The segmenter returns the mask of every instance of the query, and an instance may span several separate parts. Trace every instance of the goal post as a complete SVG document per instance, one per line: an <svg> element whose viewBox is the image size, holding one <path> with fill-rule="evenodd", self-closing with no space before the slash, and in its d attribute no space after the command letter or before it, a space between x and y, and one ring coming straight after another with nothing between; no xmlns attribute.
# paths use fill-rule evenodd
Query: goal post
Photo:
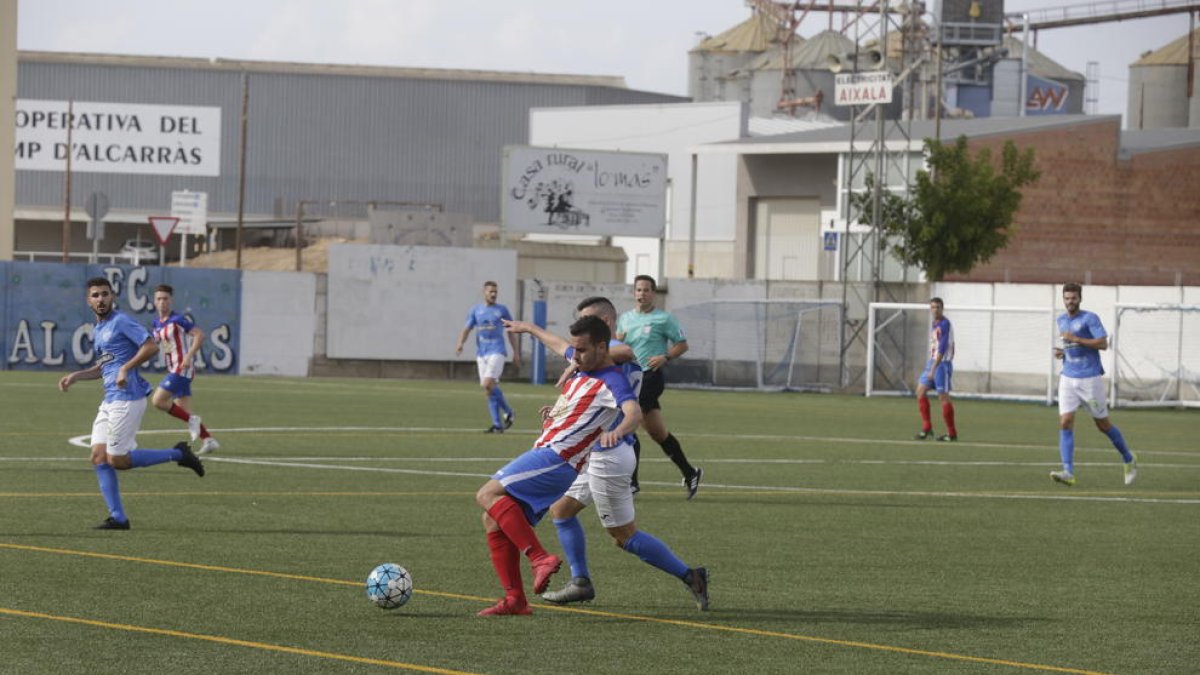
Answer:
<svg viewBox="0 0 1200 675"><path fill-rule="evenodd" d="M1167 407L1200 408L1200 305L1166 303L1156 304L1116 303L1115 308L1115 323L1110 341L1113 352L1113 370L1110 385L1110 399L1114 407Z"/></svg>
<svg viewBox="0 0 1200 675"><path fill-rule="evenodd" d="M668 369L671 383L704 387L799 391L835 391L841 386L841 337L843 333L843 306L840 300L764 299L721 299L671 309L688 339L689 350Z"/></svg>
<svg viewBox="0 0 1200 675"><path fill-rule="evenodd" d="M1055 311L1053 307L977 306L945 305L944 311L952 326L955 343L952 394L960 398L1036 401L1053 404L1056 363L1053 352L1056 332ZM917 379L927 360L929 352L930 312L928 303L870 303L868 307L868 335L865 394L869 396L914 394Z"/></svg>

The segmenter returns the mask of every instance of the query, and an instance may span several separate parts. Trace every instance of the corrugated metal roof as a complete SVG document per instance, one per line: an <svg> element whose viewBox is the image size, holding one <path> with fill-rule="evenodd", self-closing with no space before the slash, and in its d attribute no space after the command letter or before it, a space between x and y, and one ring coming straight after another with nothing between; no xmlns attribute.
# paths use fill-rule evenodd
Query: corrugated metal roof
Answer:
<svg viewBox="0 0 1200 675"><path fill-rule="evenodd" d="M259 61L156 56L119 55L61 52L29 51L18 51L18 62L127 67L149 67L279 74L332 75L411 79L593 86L628 88L623 76L557 74L455 69L413 68L382 66Z"/></svg>
<svg viewBox="0 0 1200 675"><path fill-rule="evenodd" d="M1145 54L1130 66L1174 65L1186 65L1188 60L1188 48L1189 34L1184 35L1159 49ZM1194 38L1193 54L1194 58L1200 58L1200 28L1193 32Z"/></svg>
<svg viewBox="0 0 1200 675"><path fill-rule="evenodd" d="M764 52L778 41L779 26L774 20L755 11L748 19L717 35L704 40L691 51L697 52Z"/></svg>
<svg viewBox="0 0 1200 675"><path fill-rule="evenodd" d="M1085 76L1077 72L1069 70L1060 64L1052 60L1044 54L1031 47L1029 51L1028 62L1029 72L1037 76L1061 82L1071 80L1085 82ZM1003 45L1009 50L1009 58L1020 59L1024 46L1022 41L1010 36L1005 36Z"/></svg>
<svg viewBox="0 0 1200 675"><path fill-rule="evenodd" d="M789 117L751 117L748 123L748 132L751 137L766 136L776 136L784 134L790 134L844 125L846 123L831 119L800 119Z"/></svg>

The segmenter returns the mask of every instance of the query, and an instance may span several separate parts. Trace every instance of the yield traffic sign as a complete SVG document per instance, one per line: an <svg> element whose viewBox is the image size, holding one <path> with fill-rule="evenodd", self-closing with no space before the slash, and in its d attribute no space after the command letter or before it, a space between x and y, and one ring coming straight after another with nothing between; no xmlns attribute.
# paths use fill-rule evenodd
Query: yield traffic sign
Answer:
<svg viewBox="0 0 1200 675"><path fill-rule="evenodd" d="M148 220L160 245L165 246L175 228L180 220L178 217L166 216L149 216Z"/></svg>

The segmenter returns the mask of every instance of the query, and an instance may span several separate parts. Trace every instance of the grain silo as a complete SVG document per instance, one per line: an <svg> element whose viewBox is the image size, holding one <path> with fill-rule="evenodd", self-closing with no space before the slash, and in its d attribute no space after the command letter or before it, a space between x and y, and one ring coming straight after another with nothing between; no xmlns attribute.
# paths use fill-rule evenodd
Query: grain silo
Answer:
<svg viewBox="0 0 1200 675"><path fill-rule="evenodd" d="M728 98L725 92L725 80L778 43L779 26L774 20L756 11L745 21L717 35L706 38L689 52L689 77L688 94L696 102L727 100L738 100Z"/></svg>
<svg viewBox="0 0 1200 675"><path fill-rule="evenodd" d="M1189 35L1185 35L1158 50L1145 54L1130 66L1127 115L1127 126L1131 129L1150 129L1192 127L1200 127L1200 96L1196 96L1196 89L1200 84L1200 77L1195 77L1192 88L1193 95L1189 98L1188 75ZM1200 56L1200 29L1190 35L1193 44L1192 57Z"/></svg>
<svg viewBox="0 0 1200 675"><path fill-rule="evenodd" d="M849 108L839 108L834 105L834 74L830 71L828 56L840 56L855 50L854 42L839 32L826 30L793 47L792 66L795 70L795 97L800 98L812 97L820 90L823 99L819 112L832 116L840 112L840 119L846 119ZM751 63L748 68L751 73L751 115L765 117L774 114L782 92L784 57L783 50L773 50Z"/></svg>

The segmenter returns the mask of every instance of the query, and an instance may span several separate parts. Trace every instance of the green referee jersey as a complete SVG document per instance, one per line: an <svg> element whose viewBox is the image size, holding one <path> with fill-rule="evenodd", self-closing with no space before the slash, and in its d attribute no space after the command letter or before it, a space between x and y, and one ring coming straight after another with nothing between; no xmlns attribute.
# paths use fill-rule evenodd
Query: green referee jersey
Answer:
<svg viewBox="0 0 1200 675"><path fill-rule="evenodd" d="M677 343L686 341L686 337L674 316L666 311L656 308L647 314L632 309L619 316L617 327L617 332L625 335L623 341L632 348L640 365L646 367L651 356L666 355L669 343Z"/></svg>

